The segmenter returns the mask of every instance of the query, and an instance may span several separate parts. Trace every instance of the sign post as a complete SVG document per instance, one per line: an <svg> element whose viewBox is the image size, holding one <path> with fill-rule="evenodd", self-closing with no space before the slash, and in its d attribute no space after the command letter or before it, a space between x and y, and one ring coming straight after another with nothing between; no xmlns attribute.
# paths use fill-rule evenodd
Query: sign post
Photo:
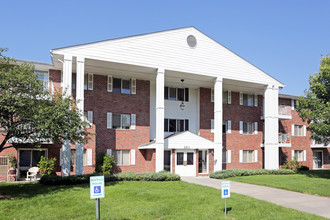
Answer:
<svg viewBox="0 0 330 220"><path fill-rule="evenodd" d="M90 199L96 199L96 219L99 220L100 220L100 198L104 198L105 197L104 190L104 176L93 176L95 177L90 177Z"/></svg>
<svg viewBox="0 0 330 220"><path fill-rule="evenodd" d="M227 212L226 199L228 198L230 198L230 181L222 181L222 198L224 198L225 200L225 216L227 216Z"/></svg>

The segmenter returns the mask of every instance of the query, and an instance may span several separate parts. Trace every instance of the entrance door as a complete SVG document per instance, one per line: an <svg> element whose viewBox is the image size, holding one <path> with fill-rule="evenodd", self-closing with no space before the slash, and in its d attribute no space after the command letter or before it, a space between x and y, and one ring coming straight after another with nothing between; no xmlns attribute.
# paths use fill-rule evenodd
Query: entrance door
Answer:
<svg viewBox="0 0 330 220"><path fill-rule="evenodd" d="M19 149L19 155L18 160L19 170L20 174L25 175L25 173L29 168L37 166L38 162L39 163L41 156L47 157L47 155L46 150L42 149Z"/></svg>
<svg viewBox="0 0 330 220"><path fill-rule="evenodd" d="M193 151L176 151L175 166L175 173L181 176L196 176L196 165L195 163L196 159L195 152Z"/></svg>
<svg viewBox="0 0 330 220"><path fill-rule="evenodd" d="M322 151L313 151L313 168L316 169L321 169L323 164L323 162L322 158L323 154Z"/></svg>
<svg viewBox="0 0 330 220"><path fill-rule="evenodd" d="M206 174L208 173L207 170L208 172L207 165L208 163L207 158L207 150L201 150L203 151L199 151L198 156L199 154L198 165L198 173L202 174Z"/></svg>

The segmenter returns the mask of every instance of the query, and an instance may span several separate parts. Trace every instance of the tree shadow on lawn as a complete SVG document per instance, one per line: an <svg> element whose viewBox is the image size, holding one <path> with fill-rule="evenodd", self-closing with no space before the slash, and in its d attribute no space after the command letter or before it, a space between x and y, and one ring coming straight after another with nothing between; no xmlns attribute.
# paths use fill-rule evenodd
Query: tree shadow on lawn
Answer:
<svg viewBox="0 0 330 220"><path fill-rule="evenodd" d="M330 179L330 169L328 170L317 170L301 171L296 172L299 174L306 175L308 177L315 178L319 178Z"/></svg>
<svg viewBox="0 0 330 220"><path fill-rule="evenodd" d="M17 199L30 198L40 195L46 195L52 193L56 193L56 192L68 190L74 188L89 188L89 184L85 183L86 184L68 185L55 185L57 186L49 185L45 185L38 183L0 183L0 201L4 199L9 199L13 198ZM114 182L109 182L105 183L105 186L111 186L117 184L117 181L112 181Z"/></svg>

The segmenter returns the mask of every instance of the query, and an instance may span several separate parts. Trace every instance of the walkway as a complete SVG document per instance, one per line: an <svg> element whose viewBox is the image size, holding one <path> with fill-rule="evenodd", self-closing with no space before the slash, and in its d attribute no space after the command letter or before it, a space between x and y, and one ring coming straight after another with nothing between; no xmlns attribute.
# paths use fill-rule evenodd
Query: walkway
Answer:
<svg viewBox="0 0 330 220"><path fill-rule="evenodd" d="M252 197L257 199L262 200L286 207L309 213L314 214L328 218L330 218L330 198L326 197L315 196L306 194L289 191L285 190L262 186L250 184L235 182L231 181L231 192L240 194ZM182 181L201 185L211 187L218 189L221 189L221 180L217 179L213 179L208 177L181 177Z"/></svg>

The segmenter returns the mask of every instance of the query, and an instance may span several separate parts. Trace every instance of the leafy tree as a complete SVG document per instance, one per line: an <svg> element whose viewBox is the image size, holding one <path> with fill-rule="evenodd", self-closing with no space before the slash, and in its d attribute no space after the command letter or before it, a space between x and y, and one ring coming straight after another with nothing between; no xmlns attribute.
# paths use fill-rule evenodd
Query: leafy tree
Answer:
<svg viewBox="0 0 330 220"><path fill-rule="evenodd" d="M61 92L55 92L52 96L47 89L44 89L43 83L38 79L38 75L34 71L33 66L26 63L18 65L15 60L2 55L6 49L0 49L0 129L0 152L15 145L5 145L13 136L18 140L28 140L27 142L37 146L45 140L52 140L53 143L62 144L66 139L75 142L86 143L90 134L86 129L88 122L80 120L82 112L77 110L75 101L70 97L64 97Z"/></svg>
<svg viewBox="0 0 330 220"><path fill-rule="evenodd" d="M309 90L305 91L306 97L300 97L297 103L297 110L301 118L309 123L309 129L312 134L312 139L327 144L330 142L330 57L328 54L326 57L322 56L320 64L320 71L314 75L310 75L309 82L310 86Z"/></svg>

